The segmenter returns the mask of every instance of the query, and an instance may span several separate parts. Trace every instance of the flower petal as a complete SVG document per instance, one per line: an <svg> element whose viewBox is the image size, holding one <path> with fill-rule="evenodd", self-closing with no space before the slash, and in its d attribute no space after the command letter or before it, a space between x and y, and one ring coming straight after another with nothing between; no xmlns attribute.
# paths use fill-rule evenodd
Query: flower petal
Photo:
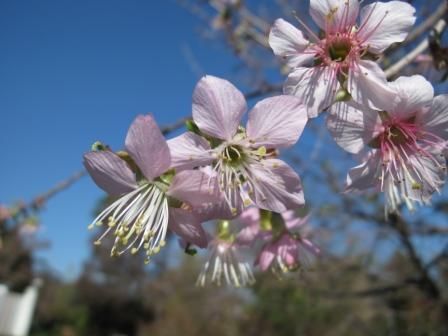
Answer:
<svg viewBox="0 0 448 336"><path fill-rule="evenodd" d="M446 141L448 140L448 94L444 94L442 95L436 96L433 100L431 108L426 109L417 115L417 121L426 131L431 133L437 136Z"/></svg>
<svg viewBox="0 0 448 336"><path fill-rule="evenodd" d="M389 84L396 90L399 99L395 107L391 112L398 117L405 117L410 116L410 113L414 113L419 110L431 105L434 95L434 90L432 85L423 76L417 75L412 76L403 76L398 78Z"/></svg>
<svg viewBox="0 0 448 336"><path fill-rule="evenodd" d="M340 87L339 83L336 77L336 73L334 68L323 66L309 68L301 67L296 69L291 73L289 75L284 85L284 93L298 97L308 107L308 117L311 118L317 117L319 113L328 108L334 101L336 92Z"/></svg>
<svg viewBox="0 0 448 336"><path fill-rule="evenodd" d="M177 173L174 177L167 192L168 195L194 206L198 206L207 203L219 202L221 199L221 194L219 190L216 178L210 176L198 170L185 170Z"/></svg>
<svg viewBox="0 0 448 336"><path fill-rule="evenodd" d="M348 84L347 89L351 95L354 101L362 105L375 109L390 111L394 106L397 93L395 92L394 88L390 86L383 71L378 64L372 61L364 60L359 60L356 64L355 62L349 72Z"/></svg>
<svg viewBox="0 0 448 336"><path fill-rule="evenodd" d="M296 143L302 132L308 119L307 114L307 109L297 97L283 95L265 99L256 104L253 109L249 112L249 117L247 125L247 136L250 142L253 142L255 146L265 146L269 148L282 148L291 146Z"/></svg>
<svg viewBox="0 0 448 336"><path fill-rule="evenodd" d="M200 130L207 134L220 139L230 140L236 132L243 114L247 109L247 105L243 94L232 84L226 80L212 76L207 75L198 82L193 94L193 110L192 112L193 118Z"/></svg>
<svg viewBox="0 0 448 336"><path fill-rule="evenodd" d="M125 142L125 146L130 155L147 179L151 181L162 174L170 168L170 151L165 139L156 123L151 115L141 116L143 115L137 117L131 125L128 131Z"/></svg>
<svg viewBox="0 0 448 336"><path fill-rule="evenodd" d="M260 208L280 213L289 209L297 208L305 203L301 182L299 177L292 168L282 161L277 159L268 159L263 161L263 165L252 165L252 170L256 180L256 184L254 192L255 200L256 205Z"/></svg>
<svg viewBox="0 0 448 336"><path fill-rule="evenodd" d="M368 46L368 50L377 53L381 53L393 43L402 42L406 37L415 22L415 8L409 4L403 1L391 1L387 2L376 2L363 7L360 14L360 27L357 36L362 45Z"/></svg>
<svg viewBox="0 0 448 336"><path fill-rule="evenodd" d="M307 63L314 59L314 54L310 52L305 51L309 45L309 41L305 39L301 31L288 22L282 19L277 19L274 23L269 34L269 44L275 55L284 59L290 68L294 68Z"/></svg>
<svg viewBox="0 0 448 336"><path fill-rule="evenodd" d="M84 155L84 165L91 177L98 186L112 196L118 196L131 191L135 189L137 186L134 174L128 166L126 162L110 151L93 151Z"/></svg>
<svg viewBox="0 0 448 336"><path fill-rule="evenodd" d="M203 248L207 247L207 236L198 219L194 215L194 214L186 210L182 209L174 208L170 208L169 221L168 227L172 231L186 242L197 245L198 247Z"/></svg>
<svg viewBox="0 0 448 336"><path fill-rule="evenodd" d="M308 215L302 218L303 217L298 217L298 216L294 210L289 210L281 214L284 220L286 228L289 230L297 229L303 226L308 222L310 215Z"/></svg>
<svg viewBox="0 0 448 336"><path fill-rule="evenodd" d="M214 160L210 152L210 146L207 140L202 137L191 132L187 132L167 141L171 155L171 168L175 168L178 170L191 169L196 167L205 166L209 164Z"/></svg>
<svg viewBox="0 0 448 336"><path fill-rule="evenodd" d="M330 108L326 123L329 131L337 144L347 151L354 154L358 153L373 139L376 134L375 130L381 126L381 120L377 111L369 109L351 102L349 103L336 103Z"/></svg>
<svg viewBox="0 0 448 336"><path fill-rule="evenodd" d="M259 223L260 219L260 213L258 208L254 207L250 207L245 210L241 214L238 219L244 226L238 233L236 236L236 240L239 245L249 246L253 244L258 236L260 232L260 227Z"/></svg>
<svg viewBox="0 0 448 336"><path fill-rule="evenodd" d="M199 207L193 207L193 211L198 218L199 218L200 222L204 222L215 219L232 219L239 215L243 206L242 202L237 208L237 212L232 212L227 202L222 198L219 202L213 203L208 203L203 205Z"/></svg>
<svg viewBox="0 0 448 336"><path fill-rule="evenodd" d="M315 22L320 28L328 33L342 32L347 28L351 28L356 22L359 11L359 4L358 0L310 0L310 14Z"/></svg>
<svg viewBox="0 0 448 336"><path fill-rule="evenodd" d="M269 268L273 261L275 256L275 251L272 250L271 244L266 244L268 245L264 246L256 260L255 264L260 266L261 271L265 271Z"/></svg>
<svg viewBox="0 0 448 336"><path fill-rule="evenodd" d="M378 166L380 165L381 159L379 155L379 151L371 151L366 161L350 170L347 176L346 187L345 192L361 192L367 189L378 186L380 182L377 178Z"/></svg>

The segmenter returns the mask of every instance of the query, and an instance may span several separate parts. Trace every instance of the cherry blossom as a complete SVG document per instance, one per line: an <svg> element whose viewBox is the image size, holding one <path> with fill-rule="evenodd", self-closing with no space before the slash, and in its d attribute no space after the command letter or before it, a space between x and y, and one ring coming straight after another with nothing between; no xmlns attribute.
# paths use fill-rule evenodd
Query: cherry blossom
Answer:
<svg viewBox="0 0 448 336"><path fill-rule="evenodd" d="M358 0L310 0L310 15L325 35L321 38L299 20L305 28L310 40L305 37L304 33L283 19L277 19L270 32L269 43L275 54L285 60L291 71L284 85L284 93L302 98L308 107L309 117L316 117L319 113L328 108L336 101L352 99L361 104L382 109L390 101L394 99L395 93L388 84L384 72L374 60L390 45L404 40L415 21L414 13L415 9L407 3L401 1L377 2L367 5L360 10ZM361 18L357 24L358 13Z"/></svg>
<svg viewBox="0 0 448 336"><path fill-rule="evenodd" d="M350 170L347 179L347 191L360 191L374 187L384 192L386 199L386 212L396 211L403 201L412 211L415 202L428 204L433 193L440 190L446 179L446 160L443 152L447 149L448 131L448 95L434 96L432 85L421 76L417 75L409 77L401 77L390 84L396 90L398 99L394 102L390 102L389 107L384 110L376 111L357 104L338 103L331 110L327 121L327 125L335 140L342 148L351 153L358 153L365 149L369 149L364 163Z"/></svg>
<svg viewBox="0 0 448 336"><path fill-rule="evenodd" d="M193 119L202 135L188 132L168 141L171 152L173 167L179 170L211 165L216 175L225 199L235 215L242 204L247 206L253 203L262 208L280 212L304 203L303 193L299 176L284 162L276 158L276 149L292 146L297 141L303 130L307 121L307 111L298 98L290 96L280 96L268 98L258 102L250 112L246 128L240 127L240 121L247 108L245 99L241 92L226 80L211 76L205 76L198 82L193 95Z"/></svg>
<svg viewBox="0 0 448 336"><path fill-rule="evenodd" d="M199 171L183 171L174 175L170 170L171 158L168 145L153 118L149 115L137 117L130 127L125 142L126 152L122 152L118 155L109 150L93 151L84 155L84 165L96 184L110 195L119 198L100 213L90 226L106 226L107 228L97 241L98 245L106 235L113 234L115 239L111 254L119 255L129 250L133 253L137 253L142 247L146 250L148 261L150 256L157 253L165 244L166 235L168 228L186 241L202 247L206 247L207 239L199 221L191 210L191 208L220 198L216 187L205 174Z"/></svg>
<svg viewBox="0 0 448 336"><path fill-rule="evenodd" d="M235 239L234 235L230 233L229 221L220 221L216 237L210 239L209 246L210 254L197 280L196 285L204 287L208 281L219 286L225 281L227 285L231 285L235 287L242 287L254 284L255 280L250 264L242 258L239 251L241 247Z"/></svg>

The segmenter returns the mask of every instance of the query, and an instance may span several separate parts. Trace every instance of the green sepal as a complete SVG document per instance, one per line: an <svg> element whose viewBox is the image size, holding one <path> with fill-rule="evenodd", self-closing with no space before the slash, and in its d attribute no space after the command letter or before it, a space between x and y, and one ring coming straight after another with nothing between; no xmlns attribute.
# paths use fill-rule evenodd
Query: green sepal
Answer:
<svg viewBox="0 0 448 336"><path fill-rule="evenodd" d="M185 120L185 125L187 130L196 134L201 135L202 135L200 130L194 121L190 119L189 118L186 122Z"/></svg>
<svg viewBox="0 0 448 336"><path fill-rule="evenodd" d="M343 102L350 101L352 98L350 94L346 89L342 88L340 88L336 93L335 98L335 102Z"/></svg>

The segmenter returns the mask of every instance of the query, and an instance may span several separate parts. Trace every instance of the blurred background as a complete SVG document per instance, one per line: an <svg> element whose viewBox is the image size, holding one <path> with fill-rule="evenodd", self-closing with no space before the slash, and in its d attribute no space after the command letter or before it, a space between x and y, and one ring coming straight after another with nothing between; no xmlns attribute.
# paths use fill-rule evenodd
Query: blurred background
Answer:
<svg viewBox="0 0 448 336"><path fill-rule="evenodd" d="M243 289L216 287L197 288L194 283L208 253L201 251L194 257L184 253L173 236L166 248L147 266L139 256L110 257L110 245L93 246L98 233L86 230L94 216L109 200L83 172L82 156L97 139L117 150L122 148L128 127L137 114L152 113L169 139L184 131L183 121L191 115L191 96L196 83L205 73L229 79L245 93L250 105L267 96L280 93L287 70L273 55L267 44L267 35L272 22L280 16L297 25L296 15L316 30L308 14L309 1L295 0L224 1L190 0L145 1L141 0L47 0L41 1L1 0L0 7L0 112L1 175L0 179L0 298L4 291L24 296L29 293L35 309L31 316L30 335L398 335L448 335L448 189L434 196L432 206L384 219L383 198L375 193L360 195L342 194L347 170L357 164L357 158L347 154L334 143L325 128L324 116L311 120L296 146L282 153L284 159L294 166L303 182L313 236L324 253L306 269L282 277L256 272L256 285ZM380 62L387 69L424 44L424 51L388 76L391 80L400 75L423 74L434 84L436 94L448 93L448 35L442 21L447 19L447 2L443 0L409 0L417 9L417 21L407 40L391 47ZM0 306L0 325L9 312Z"/></svg>

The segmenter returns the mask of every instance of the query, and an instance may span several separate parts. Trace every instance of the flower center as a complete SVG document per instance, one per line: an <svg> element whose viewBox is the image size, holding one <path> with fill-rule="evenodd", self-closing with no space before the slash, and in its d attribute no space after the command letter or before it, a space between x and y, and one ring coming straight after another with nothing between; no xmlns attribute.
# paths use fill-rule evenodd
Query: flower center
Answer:
<svg viewBox="0 0 448 336"><path fill-rule="evenodd" d="M232 166L235 166L241 163L244 159L245 155L243 150L241 146L231 144L233 145L229 145L223 149L222 153L222 157L225 163Z"/></svg>
<svg viewBox="0 0 448 336"><path fill-rule="evenodd" d="M380 112L381 117L384 121L384 131L369 143L370 147L375 148L380 148L389 150L394 147L400 147L404 145L409 146L415 148L419 145L417 144L418 138L418 128L415 122L415 118L411 118L407 120L399 120L391 119L387 112Z"/></svg>
<svg viewBox="0 0 448 336"><path fill-rule="evenodd" d="M337 38L328 45L328 53L332 61L341 62L343 62L349 54L351 50L352 46L349 40L345 38L341 39Z"/></svg>

